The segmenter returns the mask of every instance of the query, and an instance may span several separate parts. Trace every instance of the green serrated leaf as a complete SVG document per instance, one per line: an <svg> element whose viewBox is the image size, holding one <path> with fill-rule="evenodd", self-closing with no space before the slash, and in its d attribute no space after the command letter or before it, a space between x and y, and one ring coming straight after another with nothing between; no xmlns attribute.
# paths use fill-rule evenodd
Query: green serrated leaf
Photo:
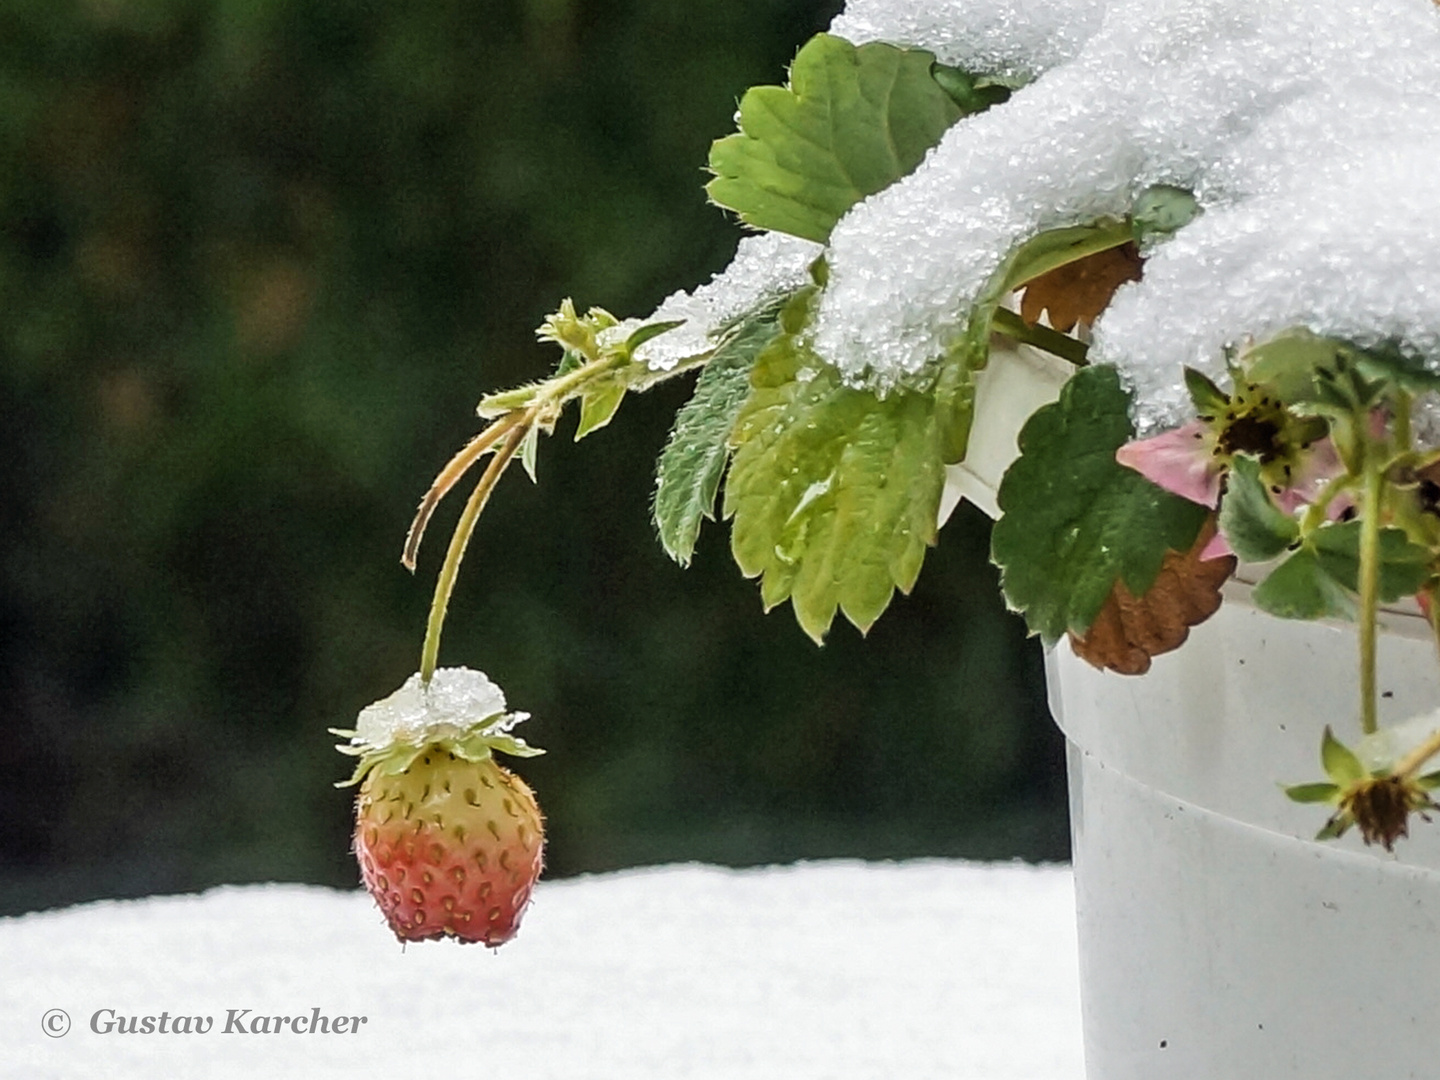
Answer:
<svg viewBox="0 0 1440 1080"><path fill-rule="evenodd" d="M1142 244L1151 240L1162 239L1172 235L1191 222L1201 213L1198 202L1191 191L1174 186L1161 184L1146 189L1136 199L1131 211L1132 231L1135 241Z"/></svg>
<svg viewBox="0 0 1440 1080"><path fill-rule="evenodd" d="M1208 509L1172 495L1115 461L1115 451L1133 436L1128 394L1112 366L1081 369L1062 390L1058 401L1035 412L1019 435L1020 455L1003 477L997 498L1002 514L992 533L992 560L1000 567L1006 600L1048 644L1069 631L1083 635L1120 579L1133 595L1143 595L1154 582L1167 551L1186 551L1194 544Z"/></svg>
<svg viewBox="0 0 1440 1080"><path fill-rule="evenodd" d="M1220 507L1220 528L1237 556L1247 562L1264 562L1277 557L1296 541L1300 528L1294 518L1280 510L1270 498L1260 474L1260 464L1246 455L1237 455L1233 461L1226 492Z"/></svg>
<svg viewBox="0 0 1440 1080"><path fill-rule="evenodd" d="M1331 728L1327 724L1322 737L1321 758L1323 766L1327 774L1335 784L1343 786L1355 783L1365 778L1368 774L1358 757L1335 737Z"/></svg>
<svg viewBox="0 0 1440 1080"><path fill-rule="evenodd" d="M738 133L714 142L708 163L715 176L706 189L713 202L732 210L753 227L783 232L824 243L835 223L852 205L910 173L964 111L931 75L932 53L874 42L859 47L829 34L817 34L799 51L792 66L788 87L764 86L751 89L741 98Z"/></svg>
<svg viewBox="0 0 1440 1080"><path fill-rule="evenodd" d="M750 374L757 355L779 332L776 307L770 305L735 327L721 343L701 373L691 399L679 411L667 443L658 460L653 516L664 551L681 566L688 565L704 518L714 519L714 504L729 452L728 440L750 389Z"/></svg>
<svg viewBox="0 0 1440 1080"><path fill-rule="evenodd" d="M885 398L845 386L837 372L804 349L794 337L782 336L770 344L757 360L750 393L731 437L735 455L726 482L724 514L733 520L731 551L745 576L762 576L761 591L767 608L790 598L801 627L819 643L839 609L863 633L884 610L896 588L908 593L918 575L926 547L934 541L943 474L936 409L927 396L898 390Z"/></svg>
<svg viewBox="0 0 1440 1080"><path fill-rule="evenodd" d="M576 443L595 430L608 424L620 406L626 393L626 386L622 380L607 378L586 389L581 398L581 411L574 438Z"/></svg>
<svg viewBox="0 0 1440 1080"><path fill-rule="evenodd" d="M1379 597L1382 602L1391 602L1416 594L1430 575L1430 557L1426 549L1410 542L1404 530L1384 525L1379 532ZM1346 589L1359 592L1359 552L1362 524L1359 520L1326 524L1311 533L1306 542L1315 548L1320 567Z"/></svg>
<svg viewBox="0 0 1440 1080"><path fill-rule="evenodd" d="M1298 803L1326 803L1333 802L1338 795L1340 790L1336 784L1319 782L1302 784L1285 787L1284 791L1287 797Z"/></svg>
<svg viewBox="0 0 1440 1080"><path fill-rule="evenodd" d="M1296 619L1351 618L1355 611L1354 598L1336 579L1322 569L1316 552L1308 545L1293 553L1255 587L1252 598L1257 607L1279 617Z"/></svg>

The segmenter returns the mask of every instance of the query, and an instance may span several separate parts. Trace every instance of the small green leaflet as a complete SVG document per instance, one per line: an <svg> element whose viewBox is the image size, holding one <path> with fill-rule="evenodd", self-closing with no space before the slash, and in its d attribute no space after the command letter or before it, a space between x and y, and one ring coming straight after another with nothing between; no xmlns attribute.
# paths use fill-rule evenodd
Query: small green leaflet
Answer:
<svg viewBox="0 0 1440 1080"><path fill-rule="evenodd" d="M1296 619L1353 618L1356 608L1352 594L1323 569L1314 548L1305 546L1289 556L1255 588L1252 597L1257 607L1279 617Z"/></svg>
<svg viewBox="0 0 1440 1080"><path fill-rule="evenodd" d="M1135 434L1129 416L1129 397L1112 366L1083 368L1065 384L1058 401L1035 412L1019 434L1020 455L1003 478L997 497L1002 514L992 533L992 559L1000 568L1007 602L1048 645L1068 631L1085 634L1119 579L1136 597L1144 594L1154 582L1167 551L1186 551L1193 545L1208 513L1207 508L1174 496L1115 461L1115 451Z"/></svg>
<svg viewBox="0 0 1440 1080"><path fill-rule="evenodd" d="M1355 598L1358 588L1361 521L1324 524L1304 538L1302 546L1277 567L1256 587L1253 597L1257 607L1280 617L1300 619L1333 618L1353 618L1357 609ZM1416 593L1431 575L1427 550L1410 542L1403 530L1385 525L1379 532L1379 600L1389 603Z"/></svg>
<svg viewBox="0 0 1440 1080"><path fill-rule="evenodd" d="M1415 594L1429 577L1429 554L1424 548L1412 543L1402 529L1383 525L1379 531L1379 567L1378 594L1381 602L1390 603ZM1316 530L1307 537L1307 544L1314 546L1321 568L1345 588L1359 592L1359 553L1362 523L1357 521L1328 524Z"/></svg>
<svg viewBox="0 0 1440 1080"><path fill-rule="evenodd" d="M581 411L574 438L577 442L593 431L608 424L620 406L626 393L625 383L616 377L597 381L597 385L586 389L581 397Z"/></svg>
<svg viewBox="0 0 1440 1080"><path fill-rule="evenodd" d="M801 627L819 643L839 610L864 633L887 607L896 587L907 593L918 576L926 547L935 540L937 512L944 478L937 411L929 396L897 390L885 398L845 386L837 373L787 335L778 338L761 353L752 376L752 390L735 427L733 461L726 482L724 514L732 520L732 553L745 576L761 576L762 600L767 610L789 598Z"/></svg>
<svg viewBox="0 0 1440 1080"><path fill-rule="evenodd" d="M1168 238L1190 223L1200 212L1198 201L1190 191L1175 186L1160 184L1147 188L1137 196L1131 212L1132 230L1135 241L1141 245L1151 240Z"/></svg>
<svg viewBox="0 0 1440 1080"><path fill-rule="evenodd" d="M1226 493L1220 508L1220 528L1237 556L1246 562L1265 562L1277 557L1295 542L1299 534L1299 526L1294 518L1280 510L1269 497L1260 475L1260 464L1251 457L1241 455L1234 459L1229 476Z"/></svg>
<svg viewBox="0 0 1440 1080"><path fill-rule="evenodd" d="M743 96L738 113L740 132L713 143L708 164L715 177L706 187L710 198L756 228L778 231L824 243L835 223L851 206L911 172L951 125L966 112L931 73L935 58L930 52L872 43L857 47L840 38L821 33L810 40L795 57L788 86L755 86Z"/></svg>
<svg viewBox="0 0 1440 1080"><path fill-rule="evenodd" d="M1331 728L1328 724L1323 732L1321 754L1322 764L1331 781L1338 785L1346 785L1358 782L1370 775L1355 753L1335 738Z"/></svg>
<svg viewBox="0 0 1440 1080"><path fill-rule="evenodd" d="M728 440L750 389L750 373L757 355L779 332L777 308L772 303L743 320L723 339L702 371L690 400L679 411L667 443L658 460L653 515L662 545L670 557L683 566L690 563L703 518L714 519L715 498L729 453Z"/></svg>
<svg viewBox="0 0 1440 1080"><path fill-rule="evenodd" d="M975 114L1008 100L1014 90L1024 83L1020 80L1009 81L991 77L974 75L962 69L937 62L932 65L931 75L961 109L963 115Z"/></svg>

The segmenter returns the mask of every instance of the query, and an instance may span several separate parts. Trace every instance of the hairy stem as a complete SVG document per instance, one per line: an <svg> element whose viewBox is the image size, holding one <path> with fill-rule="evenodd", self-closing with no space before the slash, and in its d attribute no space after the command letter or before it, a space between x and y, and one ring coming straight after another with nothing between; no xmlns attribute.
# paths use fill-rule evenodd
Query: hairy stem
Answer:
<svg viewBox="0 0 1440 1080"><path fill-rule="evenodd" d="M1378 604L1380 520L1381 514L1382 474L1376 446L1367 438L1364 450L1364 496L1359 555L1361 716L1362 731L1367 735L1378 729L1376 676L1376 620Z"/></svg>
<svg viewBox="0 0 1440 1080"><path fill-rule="evenodd" d="M500 418L474 437L446 464L422 499L406 538L401 561L405 568L413 572L416 567L416 560L426 527L435 509L443 498L482 455L523 418L524 413L516 412Z"/></svg>
<svg viewBox="0 0 1440 1080"><path fill-rule="evenodd" d="M534 410L527 410L520 421L512 428L481 477L465 506L453 533L437 581L428 619L422 651L420 670L422 681L428 684L437 666L441 634L450 598L466 548L479 516L496 484L520 446L535 420Z"/></svg>
<svg viewBox="0 0 1440 1080"><path fill-rule="evenodd" d="M1411 417L1413 405L1413 399L1410 393L1403 391L1397 391L1394 406L1393 428L1398 450L1402 453L1412 450L1412 438Z"/></svg>

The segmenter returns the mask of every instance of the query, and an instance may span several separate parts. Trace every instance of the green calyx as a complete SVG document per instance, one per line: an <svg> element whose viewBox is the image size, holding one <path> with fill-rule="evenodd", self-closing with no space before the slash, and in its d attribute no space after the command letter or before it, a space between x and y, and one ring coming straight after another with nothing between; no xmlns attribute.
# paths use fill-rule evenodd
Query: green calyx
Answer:
<svg viewBox="0 0 1440 1080"><path fill-rule="evenodd" d="M414 741L397 741L381 744L368 743L353 729L328 729L331 734L350 740L335 747L339 752L359 759L351 776L334 786L346 787L358 784L372 772L392 776L404 773L422 754L433 751L448 752L463 760L476 763L490 759L495 751L518 757L534 757L545 752L510 733L513 727L529 715L524 713L500 713L488 717L452 734L440 734L438 725L427 729L423 737Z"/></svg>

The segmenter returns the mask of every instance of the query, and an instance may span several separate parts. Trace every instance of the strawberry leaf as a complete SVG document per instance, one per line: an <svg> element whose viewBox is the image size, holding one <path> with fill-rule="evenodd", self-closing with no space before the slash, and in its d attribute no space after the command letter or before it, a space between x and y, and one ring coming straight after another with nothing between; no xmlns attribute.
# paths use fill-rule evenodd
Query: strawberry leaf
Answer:
<svg viewBox="0 0 1440 1080"><path fill-rule="evenodd" d="M997 498L1002 514L992 533L992 560L1000 567L1006 600L1049 645L1068 631L1084 636L1119 580L1132 595L1141 596L1153 585L1168 551L1185 552L1192 546L1208 514L1207 508L1172 495L1115 461L1115 451L1135 434L1129 416L1129 397L1113 367L1082 368L1064 387L1058 401L1033 413L1019 435L1020 456L1003 477Z"/></svg>
<svg viewBox="0 0 1440 1080"><path fill-rule="evenodd" d="M750 373L757 355L779 333L777 310L772 303L739 323L722 341L702 371L690 400L679 410L668 441L658 460L653 516L661 542L668 555L682 566L689 565L703 518L714 519L714 505L724 468L729 458L728 440L750 389Z"/></svg>
<svg viewBox="0 0 1440 1080"><path fill-rule="evenodd" d="M1237 455L1233 461L1224 498L1220 510L1220 520L1222 531L1234 551L1241 559L1251 562L1265 562L1278 556L1296 540L1300 529L1297 522L1278 508L1270 498L1260 475L1260 464L1249 456Z"/></svg>
<svg viewBox="0 0 1440 1080"><path fill-rule="evenodd" d="M1384 525L1379 531L1379 600L1388 603L1415 594L1429 577L1429 554L1426 549L1410 542L1402 529ZM1356 521L1327 524L1311 533L1306 542L1314 546L1320 567L1348 590L1359 592L1359 551L1362 522Z"/></svg>
<svg viewBox="0 0 1440 1080"><path fill-rule="evenodd" d="M767 610L790 598L801 628L820 643L839 609L863 633L887 607L895 588L908 593L918 575L926 547L935 541L938 509L944 478L937 411L929 396L897 390L884 398L844 385L837 371L818 359L788 334L773 341L757 359L750 395L734 428L734 459L726 481L724 513L733 520L731 551L745 576L761 576L761 596Z"/></svg>
<svg viewBox="0 0 1440 1080"><path fill-rule="evenodd" d="M738 114L740 132L713 143L708 164L715 177L706 187L710 198L756 228L779 231L824 243L835 223L851 206L911 172L951 125L967 112L930 72L935 59L930 52L872 43L857 47L840 38L821 33L810 40L795 57L788 86L753 87L742 98ZM977 111L989 102L977 100Z"/></svg>
<svg viewBox="0 0 1440 1080"><path fill-rule="evenodd" d="M626 393L625 382L614 378L601 381L585 390L581 398L581 411L574 438L576 443L592 432L608 424L617 411Z"/></svg>
<svg viewBox="0 0 1440 1080"><path fill-rule="evenodd" d="M1313 547L1305 546L1292 554L1255 587L1252 597L1257 607L1279 617L1296 619L1349 618L1356 612L1353 596L1332 576L1324 570Z"/></svg>

